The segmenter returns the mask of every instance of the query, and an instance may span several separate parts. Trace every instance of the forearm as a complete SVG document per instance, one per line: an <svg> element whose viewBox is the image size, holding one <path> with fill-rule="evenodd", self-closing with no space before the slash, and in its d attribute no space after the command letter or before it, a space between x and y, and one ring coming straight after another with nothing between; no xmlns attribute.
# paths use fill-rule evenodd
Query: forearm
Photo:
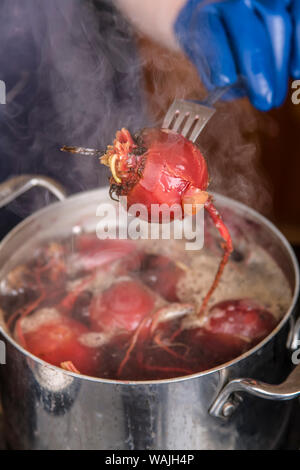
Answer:
<svg viewBox="0 0 300 470"><path fill-rule="evenodd" d="M173 26L180 10L184 5L186 0L114 0L115 4L120 10L139 31L165 46L176 51L179 47L173 30Z"/></svg>

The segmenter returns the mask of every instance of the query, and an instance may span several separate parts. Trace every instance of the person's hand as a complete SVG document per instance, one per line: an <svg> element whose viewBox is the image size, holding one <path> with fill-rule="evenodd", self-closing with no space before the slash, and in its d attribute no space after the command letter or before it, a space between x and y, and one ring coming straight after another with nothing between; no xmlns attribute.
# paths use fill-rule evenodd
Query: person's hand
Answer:
<svg viewBox="0 0 300 470"><path fill-rule="evenodd" d="M266 110L281 105L286 96L289 76L300 78L300 0L232 0L222 1L188 0L178 16L175 25L175 32L180 45L197 68L200 76L205 86L210 89L236 83L239 74L244 77L248 95L254 106L261 110Z"/></svg>
<svg viewBox="0 0 300 470"><path fill-rule="evenodd" d="M292 18L293 26L292 48L291 65L291 74L293 78L300 79L300 0L291 0L290 10Z"/></svg>

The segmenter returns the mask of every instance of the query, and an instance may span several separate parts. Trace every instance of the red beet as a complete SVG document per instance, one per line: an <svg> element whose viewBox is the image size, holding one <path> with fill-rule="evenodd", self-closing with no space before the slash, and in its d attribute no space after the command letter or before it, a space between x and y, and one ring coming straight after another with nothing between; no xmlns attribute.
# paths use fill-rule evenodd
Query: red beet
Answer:
<svg viewBox="0 0 300 470"><path fill-rule="evenodd" d="M112 263L123 258L129 257L134 254L136 247L134 241L128 240L108 239L102 240L90 235L84 235L77 240L76 247L78 251L78 255L74 255L77 257L72 261L78 264L82 269L89 270L96 268L108 266L109 268Z"/></svg>
<svg viewBox="0 0 300 470"><path fill-rule="evenodd" d="M60 366L64 362L71 361L79 372L83 374L92 375L96 373L97 361L94 348L87 347L80 343L79 336L89 331L84 325L74 320L62 316L58 319L46 322L37 328L24 333L24 338L26 347L31 353L47 362L56 366Z"/></svg>
<svg viewBox="0 0 300 470"><path fill-rule="evenodd" d="M129 280L119 282L113 285L99 296L93 299L90 309L90 317L93 330L100 331L105 331L114 333L131 332L135 330L143 319L152 311L154 307L155 297L139 282Z"/></svg>
<svg viewBox="0 0 300 470"><path fill-rule="evenodd" d="M271 313L254 301L250 299L239 299L235 300L231 300L223 301L213 306L210 311L208 319L205 325L205 329L212 333L233 335L242 338L251 343L256 343L270 333L276 325L276 320L272 313Z"/></svg>
<svg viewBox="0 0 300 470"><path fill-rule="evenodd" d="M114 144L101 159L102 163L107 164L111 168L113 175L111 182L111 190L118 195L127 196L128 207L136 203L143 204L148 210L148 214L150 218L152 204L166 204L170 206L177 204L181 205L186 203L195 204L203 204L208 200L208 195L205 191L208 185L208 174L205 160L200 151L194 144L175 132L158 129L146 129L141 132L135 142L127 130L123 129L117 133Z"/></svg>

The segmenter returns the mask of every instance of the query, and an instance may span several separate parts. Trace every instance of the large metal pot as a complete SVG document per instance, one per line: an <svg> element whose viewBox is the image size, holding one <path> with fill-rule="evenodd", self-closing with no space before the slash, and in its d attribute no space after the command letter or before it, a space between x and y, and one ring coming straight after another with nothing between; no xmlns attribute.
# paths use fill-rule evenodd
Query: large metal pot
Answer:
<svg viewBox="0 0 300 470"><path fill-rule="evenodd" d="M6 439L9 447L17 449L246 449L267 449L277 447L283 435L289 415L291 399L300 395L300 365L296 366L290 376L292 347L298 345L299 322L294 322L299 286L299 276L297 263L291 247L279 231L267 220L253 210L228 198L216 195L217 206L236 224L245 223L257 243L264 246L280 265L286 276L293 292L293 299L285 316L272 333L258 345L235 360L209 371L182 378L148 382L126 382L96 379L67 372L43 362L20 347L9 335L2 325L2 336L6 343L6 364L0 366L2 398ZM96 216L96 209L100 202L108 200L107 188L80 194L53 204L26 219L7 235L0 245L0 281L15 263L14 257L20 244L30 247L37 242L49 237L70 234L81 226L92 231L99 220ZM54 192L62 200L64 196L62 189L46 178L23 176L0 185L0 206L32 186L41 184Z"/></svg>

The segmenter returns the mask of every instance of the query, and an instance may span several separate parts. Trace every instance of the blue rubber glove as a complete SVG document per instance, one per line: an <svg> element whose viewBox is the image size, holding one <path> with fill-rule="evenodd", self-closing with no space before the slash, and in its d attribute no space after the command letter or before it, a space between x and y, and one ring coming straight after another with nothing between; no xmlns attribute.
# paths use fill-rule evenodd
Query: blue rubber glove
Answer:
<svg viewBox="0 0 300 470"><path fill-rule="evenodd" d="M235 83L239 74L245 79L247 93L253 105L260 110L266 110L281 105L286 96L290 71L296 76L300 73L300 0L232 0L222 1L188 0L180 12L175 24L175 32L179 41L185 52L195 65L204 84L209 90L215 88ZM294 30L296 34L292 35L292 19L295 23ZM293 58L291 66L291 54L293 42Z"/></svg>
<svg viewBox="0 0 300 470"><path fill-rule="evenodd" d="M300 79L300 0L294 0L291 5L290 9L293 23L292 49L291 70L291 74L293 78Z"/></svg>

